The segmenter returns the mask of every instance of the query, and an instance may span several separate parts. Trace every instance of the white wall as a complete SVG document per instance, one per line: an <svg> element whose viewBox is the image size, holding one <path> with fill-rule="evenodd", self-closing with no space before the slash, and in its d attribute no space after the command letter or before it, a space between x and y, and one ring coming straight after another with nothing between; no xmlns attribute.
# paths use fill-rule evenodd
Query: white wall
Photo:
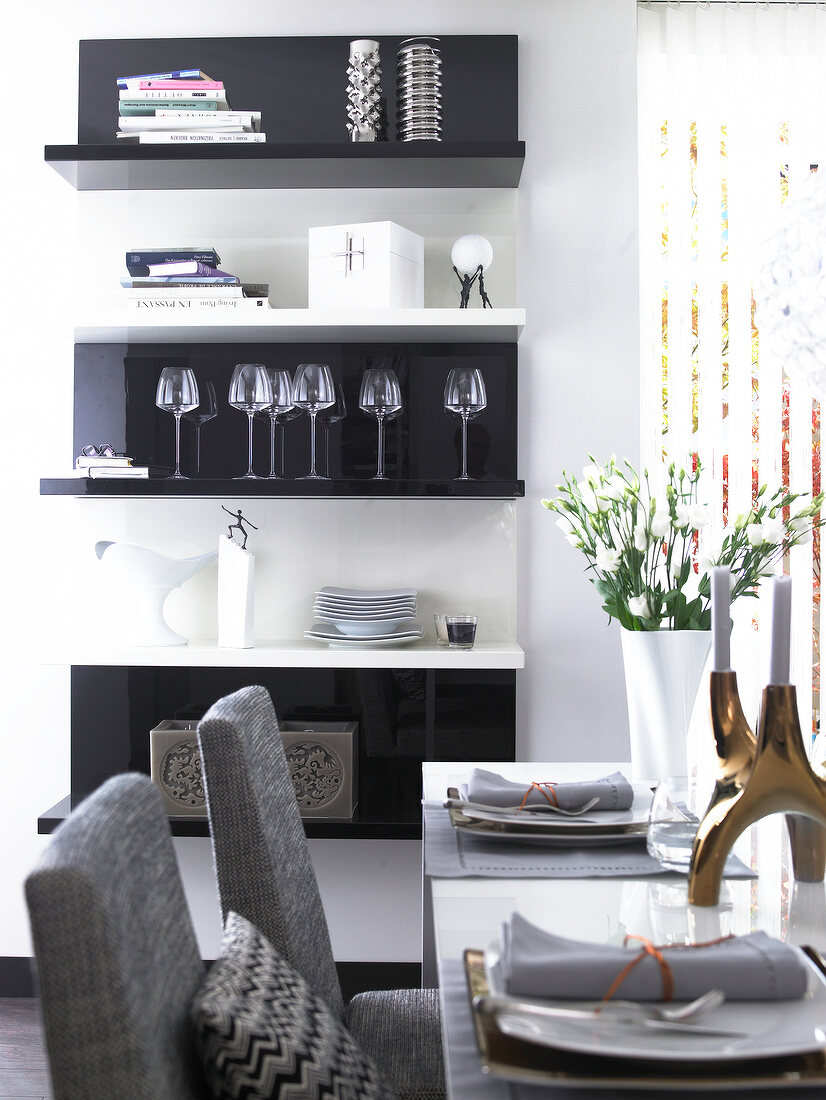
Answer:
<svg viewBox="0 0 826 1100"><path fill-rule="evenodd" d="M7 470L4 509L5 653L0 734L0 863L5 903L0 911L0 957L31 954L21 882L47 840L36 835L36 817L68 790L68 671L39 664L38 648L51 639L64 597L75 620L92 594L73 578L77 547L99 531L106 508L113 524L200 539L208 529L203 502L181 511L193 525L183 536L165 503L143 505L130 520L117 505L38 498L38 477L65 467L71 452L73 286L81 273L90 285L119 277L120 269L93 276L80 250L92 239L98 256L121 255L148 216L159 215L158 196L79 195L43 162L43 145L75 142L77 41L82 38L309 34L516 33L520 39L520 136L527 141L527 160L517 200L505 193L437 197L409 211L427 236L432 268L455 236L481 221L498 246L488 282L494 302L526 306L529 324L520 345L520 475L527 480L527 498L518 505L518 635L529 665L519 676L519 753L527 759L623 758L628 748L618 631L608 627L577 556L566 544L538 500L551 494L563 467L579 469L589 451L637 458L639 430L635 80L635 0L452 0L419 0L414 20L375 0L350 5L318 0L309 15L287 1L222 3L206 0L196 9L171 4L115 5L99 0L72 7L49 0L39 5L17 5L5 15L0 72L21 120L6 143L16 156L3 170L5 400L0 407L0 432ZM334 845L318 841L313 847L338 958L411 960L418 957L418 846L409 842ZM301 248L281 238L279 203L263 192L246 192L242 211L235 195L201 192L191 217L207 217L259 270L245 269L246 277L275 280L267 268L267 251L250 243L257 231L298 260ZM218 930L208 842L178 840L177 846L205 955L214 954ZM514 286L515 256L505 240L518 205L518 294ZM449 287L437 277L428 290L430 305ZM307 217L317 219L322 196L307 198ZM360 202L352 193L336 209L349 214ZM264 516L275 526L281 512L270 502ZM435 513L424 521L423 539L435 528ZM63 555L73 568L54 570L54 559ZM169 198L166 212L184 207L179 196ZM507 605L503 620L512 628L512 607Z"/></svg>

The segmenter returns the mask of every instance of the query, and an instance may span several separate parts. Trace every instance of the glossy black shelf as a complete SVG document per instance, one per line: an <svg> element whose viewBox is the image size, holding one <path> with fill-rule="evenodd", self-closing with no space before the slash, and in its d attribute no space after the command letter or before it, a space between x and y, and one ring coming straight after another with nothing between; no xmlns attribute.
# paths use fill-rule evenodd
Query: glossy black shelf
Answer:
<svg viewBox="0 0 826 1100"><path fill-rule="evenodd" d="M325 839L390 839L421 840L422 834L421 820L397 821L385 820L374 812L369 819L361 819L358 808L352 820L314 819L304 819L305 834L308 838ZM67 796L38 817L37 824L38 834L45 835L52 834L71 812L71 797ZM208 821L204 818L188 817L169 817L172 836L181 837L208 837L210 833Z"/></svg>
<svg viewBox="0 0 826 1100"><path fill-rule="evenodd" d="M114 190L238 189L259 188L443 188L518 187L525 155L524 141L471 142L289 143L254 143L239 145L199 146L118 144L46 145L45 160L78 191Z"/></svg>
<svg viewBox="0 0 826 1100"><path fill-rule="evenodd" d="M374 481L369 479L303 480L235 479L188 479L184 481L161 478L134 479L124 478L67 478L41 478L40 491L41 496L173 498L214 497L239 499L256 497L293 498L397 498L508 499L525 497L525 484L523 480L490 481L454 480L439 481L399 480Z"/></svg>

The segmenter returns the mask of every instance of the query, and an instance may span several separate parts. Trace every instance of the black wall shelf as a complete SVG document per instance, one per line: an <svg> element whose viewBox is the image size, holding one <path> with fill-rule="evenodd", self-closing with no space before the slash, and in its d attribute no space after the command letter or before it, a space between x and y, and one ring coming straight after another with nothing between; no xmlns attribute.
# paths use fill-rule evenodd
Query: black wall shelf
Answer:
<svg viewBox="0 0 826 1100"><path fill-rule="evenodd" d="M288 498L397 498L508 499L525 497L525 483L521 480L496 482L486 481L415 481L406 479L379 481L359 479L306 481L302 480L191 479L184 481L160 478L135 479L67 478L41 478L40 491L42 496L170 498L216 497L237 499L259 497Z"/></svg>
<svg viewBox="0 0 826 1100"><path fill-rule="evenodd" d="M431 142L358 144L260 144L220 146L58 145L45 146L45 160L78 191L283 188L445 188L518 187L525 155L524 141L505 142Z"/></svg>

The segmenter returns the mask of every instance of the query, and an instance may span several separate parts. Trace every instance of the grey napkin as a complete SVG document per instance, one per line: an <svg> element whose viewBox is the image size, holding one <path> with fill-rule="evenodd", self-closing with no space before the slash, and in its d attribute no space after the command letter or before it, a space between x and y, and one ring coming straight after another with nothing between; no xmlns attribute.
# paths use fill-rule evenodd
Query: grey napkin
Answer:
<svg viewBox="0 0 826 1100"><path fill-rule="evenodd" d="M600 1000L626 965L643 949L639 941L630 941L627 947L580 942L544 932L516 913L501 927L501 969L507 994L554 999ZM797 999L807 992L808 970L798 951L760 931L700 947L671 947L662 951L674 978L674 1000L690 1001L712 989L722 989L727 1000L744 1001ZM658 962L648 955L632 969L615 992L616 999L657 1001L662 999L662 976Z"/></svg>
<svg viewBox="0 0 826 1100"><path fill-rule="evenodd" d="M576 809L596 797L600 800L591 810L626 810L631 807L634 795L632 787L619 771L611 775L590 781L567 782L553 783L553 791L559 807L569 810ZM473 769L467 787L467 800L491 806L504 807L520 806L531 782L516 782L506 779L499 774L481 769ZM527 805L547 805L548 799L541 791L534 789L528 794ZM541 783L552 782L552 778L538 773L534 781Z"/></svg>

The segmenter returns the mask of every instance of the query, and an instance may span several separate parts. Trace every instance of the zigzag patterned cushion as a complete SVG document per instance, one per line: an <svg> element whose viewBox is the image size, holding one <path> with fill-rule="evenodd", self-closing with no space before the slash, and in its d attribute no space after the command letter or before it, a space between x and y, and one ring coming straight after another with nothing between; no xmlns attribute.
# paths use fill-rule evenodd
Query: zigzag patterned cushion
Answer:
<svg viewBox="0 0 826 1100"><path fill-rule="evenodd" d="M208 1085L215 1100L384 1100L397 1100L396 1094L385 1083L374 1063L359 1049L349 1033L256 928L236 913L229 913L220 954L192 1002L191 1011Z"/></svg>

